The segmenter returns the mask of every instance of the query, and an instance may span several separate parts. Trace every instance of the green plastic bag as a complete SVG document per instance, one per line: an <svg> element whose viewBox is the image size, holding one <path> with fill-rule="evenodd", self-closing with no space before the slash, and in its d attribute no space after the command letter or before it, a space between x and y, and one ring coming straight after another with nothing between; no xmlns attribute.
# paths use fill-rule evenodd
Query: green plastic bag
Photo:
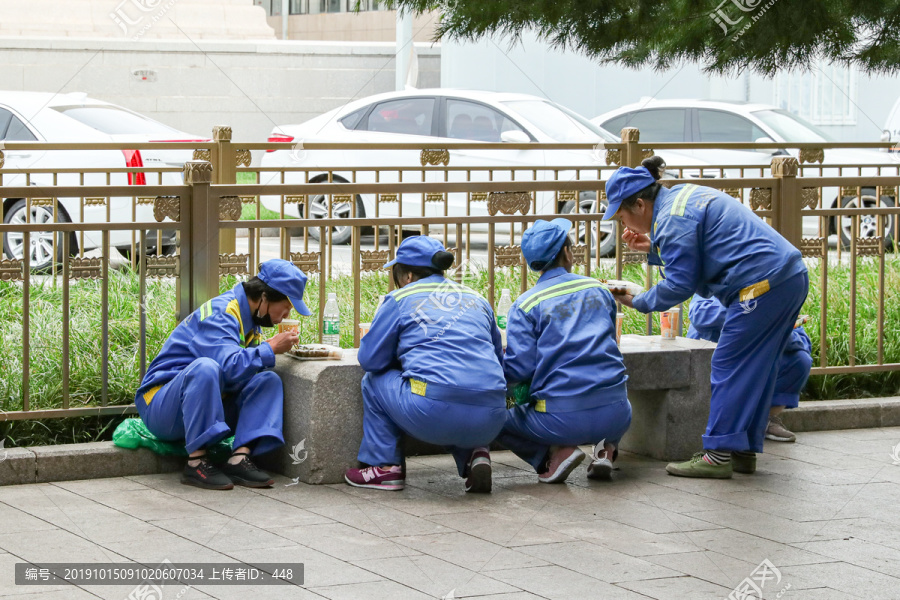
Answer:
<svg viewBox="0 0 900 600"><path fill-rule="evenodd" d="M515 406L532 404L532 400L530 397L530 382L525 383L520 383L507 390L507 408L512 408Z"/></svg>
<svg viewBox="0 0 900 600"><path fill-rule="evenodd" d="M184 456L188 455L183 442L174 442L161 440L152 434L140 418L131 418L123 421L116 429L113 434L113 441L115 445L123 448L134 449L145 447L158 454L165 455ZM231 455L233 440L233 436L217 443L208 449L208 453L212 461L219 462L226 460Z"/></svg>

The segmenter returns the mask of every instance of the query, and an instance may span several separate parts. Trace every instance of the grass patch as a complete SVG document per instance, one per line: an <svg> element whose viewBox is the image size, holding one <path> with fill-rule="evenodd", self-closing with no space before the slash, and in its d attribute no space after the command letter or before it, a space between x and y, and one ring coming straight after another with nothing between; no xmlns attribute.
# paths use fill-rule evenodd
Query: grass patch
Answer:
<svg viewBox="0 0 900 600"><path fill-rule="evenodd" d="M30 409L62 408L62 288L48 278L32 283L30 305ZM109 353L108 404L130 404L140 381L139 277L129 269L109 273ZM70 407L99 405L102 387L101 281L72 281L70 287ZM0 281L0 409L13 412L22 409L22 285ZM0 424L0 430L12 445L46 444L106 439L121 418L108 417L8 422ZM860 398L898 395L900 388L900 371L811 377L805 396L810 399ZM849 267L833 266L829 267L827 339L828 364L849 365ZM877 264L873 261L860 262L858 274L856 364L877 363ZM147 363L157 354L175 325L175 283L170 281L147 281ZM348 275L327 282L327 292L335 292L342 309L341 345L351 348L353 339L353 281ZM387 273L366 273L361 286L360 321L371 321L380 294L388 293ZM890 259L886 266L885 331L900 331L900 304L891 301L890 290L900 289L900 260ZM819 365L820 332L818 314L820 291L817 269L810 269L811 291L804 312L812 317L807 329L812 340L814 364ZM319 279L312 277L305 297L314 315L300 319L302 342L317 341ZM520 270L503 269L495 272L495 289L510 288L513 300L521 293ZM646 332L646 316L627 309L623 332L641 334ZM900 336L888 336L884 342L884 362L900 363ZM464 279L465 283L486 296L489 273L479 271ZM642 284L644 265L626 265L625 278ZM230 276L219 283L223 292L239 281ZM612 277L611 268L593 271L594 277ZM529 287L536 283L537 273L527 273ZM653 316L653 331L658 334L658 315Z"/></svg>

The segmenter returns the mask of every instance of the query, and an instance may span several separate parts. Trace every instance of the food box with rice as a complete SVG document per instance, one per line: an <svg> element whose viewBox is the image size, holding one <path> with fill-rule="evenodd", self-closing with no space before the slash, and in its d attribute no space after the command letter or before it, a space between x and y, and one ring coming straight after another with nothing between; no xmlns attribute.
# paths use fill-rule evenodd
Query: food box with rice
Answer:
<svg viewBox="0 0 900 600"><path fill-rule="evenodd" d="M607 287L612 294L628 294L635 296L644 292L645 291L643 287L630 281L613 279L609 280L603 279L598 280Z"/></svg>
<svg viewBox="0 0 900 600"><path fill-rule="evenodd" d="M341 360L343 355L343 349L338 347L324 344L299 344L294 346L291 350L287 352L287 355L298 360Z"/></svg>

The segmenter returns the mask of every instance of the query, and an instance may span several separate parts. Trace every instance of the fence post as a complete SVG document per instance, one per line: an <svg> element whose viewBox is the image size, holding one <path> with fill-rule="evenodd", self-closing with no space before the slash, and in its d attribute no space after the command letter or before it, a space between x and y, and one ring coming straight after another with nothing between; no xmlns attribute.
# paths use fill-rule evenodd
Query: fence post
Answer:
<svg viewBox="0 0 900 600"><path fill-rule="evenodd" d="M621 139L626 146L624 156L621 157L621 166L626 166L634 168L641 166L642 155L639 144L640 134L639 129L631 127L626 127L621 130Z"/></svg>
<svg viewBox="0 0 900 600"><path fill-rule="evenodd" d="M212 184L236 184L236 153L232 144L232 128L228 126L214 126L213 131L213 140L216 144L210 159L213 165ZM234 254L236 250L236 230L228 229L220 232L219 239L219 253Z"/></svg>
<svg viewBox="0 0 900 600"><path fill-rule="evenodd" d="M801 183L797 178L799 167L799 161L793 157L774 157L771 163L771 171L774 178L778 181L779 185L774 186L772 193L772 227L797 248L801 246L802 234L802 220Z"/></svg>
<svg viewBox="0 0 900 600"><path fill-rule="evenodd" d="M184 176L185 184L191 187L190 222L188 231L189 239L189 254L182 253L182 266L186 257L190 264L188 285L190 290L190 311L196 310L200 305L218 294L219 270L219 200L211 195L211 185L213 165L206 161L187 161L184 168Z"/></svg>

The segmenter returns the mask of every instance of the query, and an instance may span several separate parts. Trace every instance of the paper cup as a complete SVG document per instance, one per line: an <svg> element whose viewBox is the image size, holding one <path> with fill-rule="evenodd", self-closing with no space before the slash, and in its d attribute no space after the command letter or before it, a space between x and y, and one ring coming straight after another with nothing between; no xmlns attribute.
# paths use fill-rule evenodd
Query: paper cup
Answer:
<svg viewBox="0 0 900 600"><path fill-rule="evenodd" d="M680 309L674 308L661 313L661 336L663 340L674 340L678 335Z"/></svg>
<svg viewBox="0 0 900 600"><path fill-rule="evenodd" d="M623 326L624 316L624 312L618 312L616 316L616 343L620 345Z"/></svg>
<svg viewBox="0 0 900 600"><path fill-rule="evenodd" d="M291 331L295 332L299 334L299 330L300 324L299 320L283 320L278 326L279 330L279 334L287 331Z"/></svg>
<svg viewBox="0 0 900 600"><path fill-rule="evenodd" d="M360 323L359 326L359 336L360 340L368 333L371 327L371 323Z"/></svg>

